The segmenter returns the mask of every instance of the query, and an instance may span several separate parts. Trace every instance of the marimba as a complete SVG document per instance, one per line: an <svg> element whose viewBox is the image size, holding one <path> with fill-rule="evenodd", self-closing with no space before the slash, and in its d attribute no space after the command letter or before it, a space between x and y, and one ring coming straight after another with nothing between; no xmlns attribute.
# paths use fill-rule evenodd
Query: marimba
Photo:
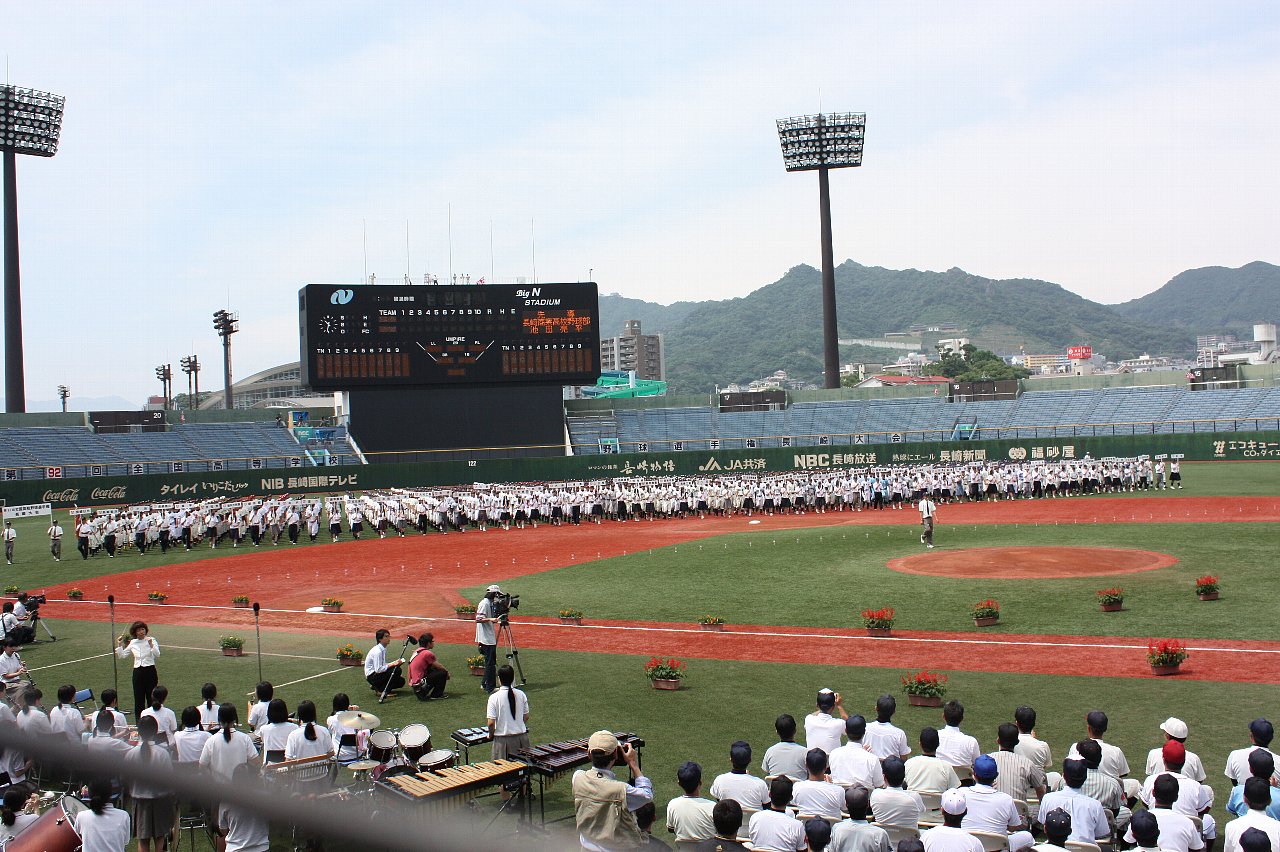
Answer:
<svg viewBox="0 0 1280 852"><path fill-rule="evenodd" d="M433 816L448 814L480 795L482 790L516 781L522 781L528 776L529 765L523 762L507 760L495 760L473 764L383 777L374 782L377 789L411 801L420 802L430 808L429 813Z"/></svg>
<svg viewBox="0 0 1280 852"><path fill-rule="evenodd" d="M513 756L527 762L532 773L537 776L539 785L539 798L542 820L545 825L545 789L566 773L589 764L588 738L538 745L517 751ZM628 732L614 732L620 744L629 743L637 750L645 747L645 741L636 734Z"/></svg>

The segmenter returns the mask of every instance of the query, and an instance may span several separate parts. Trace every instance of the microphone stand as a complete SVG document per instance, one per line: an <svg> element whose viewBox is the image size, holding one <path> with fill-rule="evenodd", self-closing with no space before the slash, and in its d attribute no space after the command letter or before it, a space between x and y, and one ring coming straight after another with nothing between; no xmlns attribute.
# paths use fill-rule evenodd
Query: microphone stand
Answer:
<svg viewBox="0 0 1280 852"><path fill-rule="evenodd" d="M258 668L259 682L263 681L262 664L261 639L259 618L260 604L257 602L253 602L253 611L255 620L256 650Z"/></svg>
<svg viewBox="0 0 1280 852"><path fill-rule="evenodd" d="M394 672L391 672L386 679L383 689L378 700L379 704L384 703L387 694L389 690L390 684L394 678ZM417 640L412 636L407 636L399 656L403 661L406 651L410 644L417 645Z"/></svg>
<svg viewBox="0 0 1280 852"><path fill-rule="evenodd" d="M108 594L108 601L110 612L112 643L112 650L111 654L113 665L113 685L118 693L118 657L116 650L118 643L115 632L116 626L114 612L114 595Z"/></svg>

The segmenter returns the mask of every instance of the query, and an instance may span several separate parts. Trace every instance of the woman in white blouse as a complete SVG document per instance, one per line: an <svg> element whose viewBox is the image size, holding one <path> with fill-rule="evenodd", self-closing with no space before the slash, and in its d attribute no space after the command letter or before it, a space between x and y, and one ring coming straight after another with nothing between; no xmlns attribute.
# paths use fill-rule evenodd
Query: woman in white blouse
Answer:
<svg viewBox="0 0 1280 852"><path fill-rule="evenodd" d="M258 731L262 744L264 765L281 762L285 759L285 751L290 734L297 730L297 725L288 720L287 704L281 699L274 699L268 703L267 714L267 724L263 725Z"/></svg>
<svg viewBox="0 0 1280 852"><path fill-rule="evenodd" d="M297 714L301 726L290 733L286 742L285 759L289 760L327 755L332 751L332 738L327 728L319 726L317 722L317 712L314 702L305 699L297 706Z"/></svg>
<svg viewBox="0 0 1280 852"><path fill-rule="evenodd" d="M151 702L151 692L158 682L158 675L156 661L160 653L160 648L156 640L149 636L149 628L145 622L135 621L124 635L119 638L120 646L117 650L117 655L122 659L133 658L134 719L138 719Z"/></svg>

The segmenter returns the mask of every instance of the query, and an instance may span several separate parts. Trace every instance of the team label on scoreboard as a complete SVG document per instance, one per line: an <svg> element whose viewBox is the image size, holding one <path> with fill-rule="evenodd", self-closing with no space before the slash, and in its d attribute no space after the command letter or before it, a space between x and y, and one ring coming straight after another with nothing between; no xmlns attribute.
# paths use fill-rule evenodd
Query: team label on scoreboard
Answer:
<svg viewBox="0 0 1280 852"><path fill-rule="evenodd" d="M302 380L316 391L370 387L522 382L557 384L592 384L599 375L600 332L597 286L593 283L557 283L533 285L445 286L356 286L308 285L299 292Z"/></svg>

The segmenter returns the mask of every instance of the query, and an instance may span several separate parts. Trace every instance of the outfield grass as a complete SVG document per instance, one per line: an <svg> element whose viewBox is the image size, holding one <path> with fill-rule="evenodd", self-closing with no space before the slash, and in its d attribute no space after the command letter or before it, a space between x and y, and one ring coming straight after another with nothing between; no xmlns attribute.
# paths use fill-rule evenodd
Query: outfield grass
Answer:
<svg viewBox="0 0 1280 852"><path fill-rule="evenodd" d="M1144 549L1172 553L1181 561L1170 568L1115 576L1041 580L959 579L899 573L885 567L888 559L921 552L917 526L848 527L733 534L591 562L509 580L503 587L522 596L521 614L552 616L562 607L580 608L590 618L690 622L709 612L737 624L827 626L859 626L862 608L895 607L898 629L975 631L968 607L985 598L996 598L1002 606L1001 623L985 632L1139 636L1170 635L1211 638L1247 638L1260 636L1251 626L1274 622L1280 582L1266 557L1280 534L1280 524L1233 524L941 525L935 535L939 550L1005 546L1094 546ZM1221 577L1223 599L1208 605L1195 599L1193 579L1208 572ZM1117 584L1127 591L1124 612L1100 613L1095 591ZM484 587L473 587L463 593L477 600Z"/></svg>
<svg viewBox="0 0 1280 852"><path fill-rule="evenodd" d="M875 698L885 691L898 695L901 707L896 719L914 745L920 726L941 724L940 711L909 708L900 691L898 669L789 664L691 660L684 689L674 693L652 690L643 674L644 648L634 655L531 651L521 652L531 706L531 739L536 743L578 738L600 728L633 731L645 738L644 766L654 780L660 807L676 794L675 769L686 759L703 763L705 778L728 770L728 744L742 738L753 744L757 761L774 739L772 720L785 711L802 722L819 687L842 691L849 711L873 715ZM995 730L1021 702L1035 706L1040 715L1039 734L1053 746L1055 760L1061 761L1071 741L1084 735L1083 715L1099 707L1112 718L1108 740L1124 748L1135 776L1141 776L1146 753L1164 739L1157 725L1171 714L1190 724L1189 747L1202 756L1220 807L1229 791L1222 770L1228 750L1247 744L1247 722L1268 712L1275 691L1272 686L1165 679L1133 681L1104 678L952 672L950 695L966 704L965 726L987 750L995 747ZM263 636L264 652L294 656L264 656L264 675L276 683L323 675L276 691L292 708L303 698L315 700L325 716L333 693L341 690L382 718L385 727L398 728L415 721L430 726L435 747L450 747L449 731L483 724L485 697L462 663L471 646L439 646L440 661L453 672L447 700L422 704L408 694L379 706L358 668L340 668L331 656L339 640L367 644L368 639L268 633ZM175 711L198 701L201 683L215 681L221 699L235 701L242 708L258 677L252 635L243 658L223 658L216 649L217 631L156 625L154 633L165 648L158 665ZM29 647L22 654L33 669L88 656L109 643L109 626L75 622L55 622L59 641ZM111 660L103 657L34 672L49 697L65 682L100 690L112 684ZM549 792L549 817L570 813L567 778ZM129 670L119 669L120 690L129 704ZM489 759L484 746L472 750L472 760ZM209 650L180 650L179 645Z"/></svg>

